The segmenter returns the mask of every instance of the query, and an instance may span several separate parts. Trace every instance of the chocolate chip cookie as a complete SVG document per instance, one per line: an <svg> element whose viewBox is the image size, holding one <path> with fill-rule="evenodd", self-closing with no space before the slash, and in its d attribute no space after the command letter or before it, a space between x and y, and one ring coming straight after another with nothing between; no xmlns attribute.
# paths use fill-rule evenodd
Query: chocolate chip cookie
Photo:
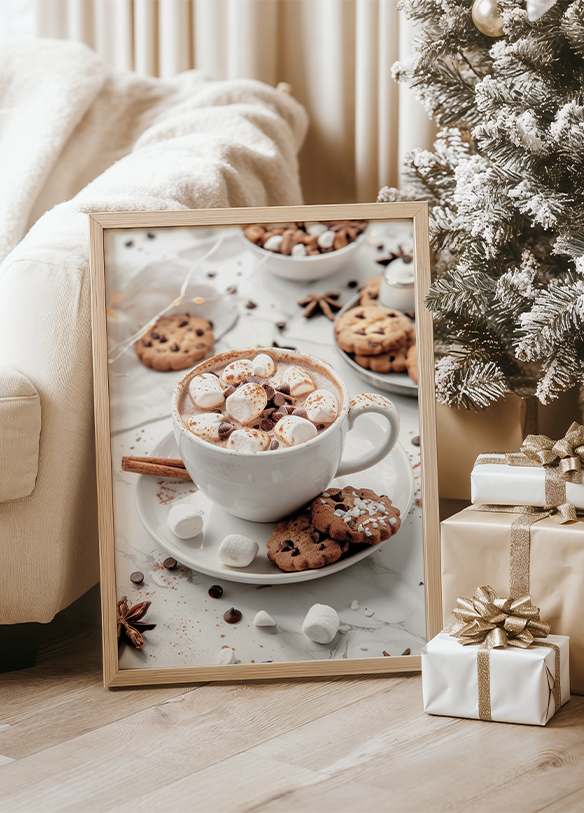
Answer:
<svg viewBox="0 0 584 813"><path fill-rule="evenodd" d="M147 334L135 343L136 354L144 365L159 371L182 370L190 367L210 353L214 344L214 338L210 321L184 313L159 318Z"/></svg>
<svg viewBox="0 0 584 813"><path fill-rule="evenodd" d="M361 291L360 298L360 306L377 306L379 302L377 302L383 277L383 275L376 275L367 281L364 287Z"/></svg>
<svg viewBox="0 0 584 813"><path fill-rule="evenodd" d="M407 353L406 362L406 367L408 374L413 381L417 384L418 382L418 365L417 344L412 345Z"/></svg>
<svg viewBox="0 0 584 813"><path fill-rule="evenodd" d="M379 355L402 348L406 343L408 333L411 329L411 321L402 313L394 309L377 306L358 306L347 311L338 318L335 324L335 337L338 344L345 352L365 356Z"/></svg>
<svg viewBox="0 0 584 813"><path fill-rule="evenodd" d="M339 542L316 530L311 523L309 512L304 512L281 521L277 525L271 537L267 542L268 558L284 571L301 571L320 568L337 561L349 546L349 542Z"/></svg>
<svg viewBox="0 0 584 813"><path fill-rule="evenodd" d="M405 372L407 367L407 358L405 348L393 352L381 354L376 356L368 356L354 355L355 362L364 368L370 369L375 372L383 373L396 372L398 373Z"/></svg>
<svg viewBox="0 0 584 813"><path fill-rule="evenodd" d="M339 543L352 543L358 545L373 545L385 540L397 532L400 526L400 513L387 496L379 496L370 489L356 489L350 486L340 489L330 488L311 503L311 518L314 528L322 533L327 534Z"/></svg>

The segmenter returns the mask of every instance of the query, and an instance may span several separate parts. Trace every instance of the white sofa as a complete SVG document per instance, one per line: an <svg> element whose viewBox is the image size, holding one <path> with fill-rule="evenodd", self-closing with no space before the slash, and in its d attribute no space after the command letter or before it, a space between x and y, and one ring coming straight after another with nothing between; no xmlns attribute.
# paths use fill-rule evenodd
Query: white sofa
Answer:
<svg viewBox="0 0 584 813"><path fill-rule="evenodd" d="M302 202L296 155L308 127L304 109L287 94L254 81L210 82L194 71L166 82L125 74L110 74L88 48L70 43L39 41L30 45L9 48L0 55L0 71L15 78L0 91L0 108L7 119L0 136L0 171L7 169L0 199L0 253L10 251L0 267L0 552L0 626L47 621L98 582L98 575L87 212L289 204ZM11 119L10 107L31 107L25 116L19 108ZM41 216L19 243L21 235Z"/></svg>

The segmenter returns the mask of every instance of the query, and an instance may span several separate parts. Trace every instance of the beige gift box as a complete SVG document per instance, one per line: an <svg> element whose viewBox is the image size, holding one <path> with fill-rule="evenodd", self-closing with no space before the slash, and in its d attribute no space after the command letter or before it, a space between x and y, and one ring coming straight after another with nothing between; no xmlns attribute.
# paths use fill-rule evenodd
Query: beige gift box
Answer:
<svg viewBox="0 0 584 813"><path fill-rule="evenodd" d="M529 590L534 605L540 608L540 619L549 623L553 634L570 636L570 672L571 692L584 695L584 522L575 522L559 525L549 516L531 525ZM451 612L459 596L472 597L478 585L488 584L501 596L509 596L509 554L511 526L518 514L495 512L480 512L467 509L441 522L441 556L443 612L444 626L454 622Z"/></svg>

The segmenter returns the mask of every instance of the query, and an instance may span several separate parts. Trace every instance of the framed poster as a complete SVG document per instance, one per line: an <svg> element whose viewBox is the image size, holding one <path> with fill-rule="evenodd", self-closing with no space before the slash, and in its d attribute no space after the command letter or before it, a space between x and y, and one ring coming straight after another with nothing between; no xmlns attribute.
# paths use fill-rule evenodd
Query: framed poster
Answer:
<svg viewBox="0 0 584 813"><path fill-rule="evenodd" d="M432 322L423 300L430 278L426 203L399 203L104 214L91 215L92 320L105 686L396 672L420 669L420 649L441 627Z"/></svg>

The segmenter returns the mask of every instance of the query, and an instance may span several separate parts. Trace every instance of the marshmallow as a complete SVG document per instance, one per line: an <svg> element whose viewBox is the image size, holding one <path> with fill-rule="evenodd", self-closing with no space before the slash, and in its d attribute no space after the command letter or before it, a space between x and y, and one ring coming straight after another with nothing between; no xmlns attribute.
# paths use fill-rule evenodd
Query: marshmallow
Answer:
<svg viewBox="0 0 584 813"><path fill-rule="evenodd" d="M213 413L198 415L192 417L187 420L187 424L191 432L200 437L206 440L219 440L219 426L224 422L224 418L221 414Z"/></svg>
<svg viewBox="0 0 584 813"><path fill-rule="evenodd" d="M324 249L332 247L334 243L336 235L332 230L326 230L320 234L317 239L317 243L320 247Z"/></svg>
<svg viewBox="0 0 584 813"><path fill-rule="evenodd" d="M327 605L315 604L310 609L307 614L302 626L303 633L311 640L318 643L326 644L331 642L337 633L339 626L339 620L337 612L331 607Z"/></svg>
<svg viewBox="0 0 584 813"><path fill-rule="evenodd" d="M217 555L221 563L228 566L242 568L250 565L259 551L259 546L257 542L240 534L230 534L224 538L219 547Z"/></svg>
<svg viewBox="0 0 584 813"><path fill-rule="evenodd" d="M318 389L309 394L304 403L304 409L305 409L309 420L316 424L328 424L333 422L336 418L338 414L338 406L337 399L334 394L327 390Z"/></svg>
<svg viewBox="0 0 584 813"><path fill-rule="evenodd" d="M274 427L274 433L277 438L289 446L295 446L312 439L318 434L315 425L311 422L303 418L292 415L280 419Z"/></svg>
<svg viewBox="0 0 584 813"><path fill-rule="evenodd" d="M266 407L267 403L267 397L266 392L261 385L254 383L248 383L242 385L226 399L225 408L229 416L243 424L248 424L260 415Z"/></svg>
<svg viewBox="0 0 584 813"><path fill-rule="evenodd" d="M283 235L273 235L263 244L263 248L267 250L277 252L280 250L283 240Z"/></svg>
<svg viewBox="0 0 584 813"><path fill-rule="evenodd" d="M290 396L295 397L314 391L316 387L310 375L301 367L293 365L286 369L282 377L282 381L290 386Z"/></svg>
<svg viewBox="0 0 584 813"><path fill-rule="evenodd" d="M227 365L224 369L221 375L221 379L224 384L229 385L237 384L244 380L249 375L253 375L253 363L248 359L239 359Z"/></svg>
<svg viewBox="0 0 584 813"><path fill-rule="evenodd" d="M292 247L291 252L291 256L305 256L307 253L306 246L302 243L298 243Z"/></svg>
<svg viewBox="0 0 584 813"><path fill-rule="evenodd" d="M275 372L275 365L273 359L268 355L264 353L260 353L253 360L253 375L260 377L271 377Z"/></svg>
<svg viewBox="0 0 584 813"><path fill-rule="evenodd" d="M227 441L227 448L233 451L245 453L253 453L267 450L270 444L271 440L270 436L261 430L251 429L240 429L232 432Z"/></svg>
<svg viewBox="0 0 584 813"><path fill-rule="evenodd" d="M217 664L224 665L237 663L237 659L234 650L228 647L226 647L220 651L217 657Z"/></svg>
<svg viewBox="0 0 584 813"><path fill-rule="evenodd" d="M309 235L314 236L318 236L327 231L327 227L323 223L317 222L311 222L305 224L306 231Z"/></svg>
<svg viewBox="0 0 584 813"><path fill-rule="evenodd" d="M176 536L182 539L188 539L196 536L203 530L203 519L199 510L193 506L185 503L179 503L171 508L167 518L167 522L170 529Z"/></svg>
<svg viewBox="0 0 584 813"><path fill-rule="evenodd" d="M271 627L276 626L276 623L269 613L264 610L260 610L256 615L253 622L255 626L260 627L264 626L267 627Z"/></svg>
<svg viewBox="0 0 584 813"><path fill-rule="evenodd" d="M189 388L189 394L194 404L199 407L205 409L210 409L221 406L224 400L223 392L218 377L210 373L206 373L195 377L190 381Z"/></svg>

